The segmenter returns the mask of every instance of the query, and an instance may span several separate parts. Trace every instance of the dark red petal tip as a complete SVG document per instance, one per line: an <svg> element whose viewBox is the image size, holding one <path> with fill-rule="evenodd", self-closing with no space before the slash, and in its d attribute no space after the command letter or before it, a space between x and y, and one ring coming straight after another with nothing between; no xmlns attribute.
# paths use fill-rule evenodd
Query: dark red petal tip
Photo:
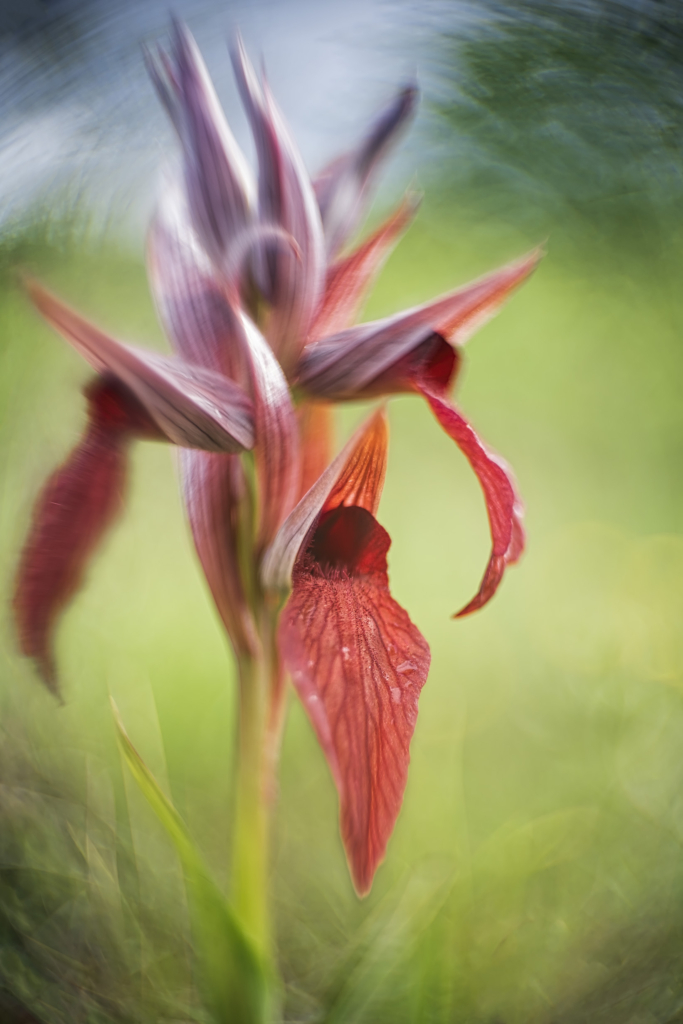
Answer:
<svg viewBox="0 0 683 1024"><path fill-rule="evenodd" d="M21 651L35 661L46 685L57 695L58 687L53 647L54 632L61 613L82 584L89 560L122 507L126 482L128 445L133 436L149 436L154 427L135 398L117 382L99 380L88 388L90 421L83 438L65 462L48 480L35 506L31 528L18 567L13 603L15 620Z"/></svg>

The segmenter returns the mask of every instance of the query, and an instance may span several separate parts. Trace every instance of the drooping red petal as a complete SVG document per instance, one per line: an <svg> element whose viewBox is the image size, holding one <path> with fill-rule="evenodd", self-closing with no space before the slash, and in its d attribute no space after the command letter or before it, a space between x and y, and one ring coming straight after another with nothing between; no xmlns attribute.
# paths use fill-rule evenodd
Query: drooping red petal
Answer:
<svg viewBox="0 0 683 1024"><path fill-rule="evenodd" d="M330 461L332 448L333 427L331 407L325 403L304 402L296 410L301 452L301 474L297 497L297 501L309 490L324 471Z"/></svg>
<svg viewBox="0 0 683 1024"><path fill-rule="evenodd" d="M239 38L232 54L235 74L253 134L259 162L259 218L262 224L279 226L292 236L297 246L296 252L285 246L265 245L261 260L256 260L255 269L258 285L271 306L263 332L286 372L292 370L307 335L322 292L326 263L322 225L316 199L302 159L266 82L258 78Z"/></svg>
<svg viewBox="0 0 683 1024"><path fill-rule="evenodd" d="M387 150L396 139L414 112L417 104L418 92L414 85L409 85L400 90L388 106L382 111L358 145L352 150L333 161L315 178L314 187L322 218L328 255L332 257L336 254L359 225L365 214L373 176Z"/></svg>
<svg viewBox="0 0 683 1024"><path fill-rule="evenodd" d="M518 561L524 547L523 505L516 491L512 471L502 458L488 448L479 438L471 426L453 406L445 395L417 379L415 383L416 390L425 397L439 423L466 456L476 474L484 493L492 538L492 552L478 592L475 596L455 617L462 617L480 608L490 600L502 579L506 566Z"/></svg>
<svg viewBox="0 0 683 1024"><path fill-rule="evenodd" d="M184 497L189 521L199 559L218 610L236 653L257 654L258 644L254 623L246 600L239 558L240 528L239 516L246 486L239 457L181 449L180 460Z"/></svg>
<svg viewBox="0 0 683 1024"><path fill-rule="evenodd" d="M60 614L82 584L89 560L121 509L126 485L128 447L134 437L159 438L157 429L133 394L116 380L100 379L88 388L89 420L82 439L64 463L50 477L36 503L29 533L17 571L13 604L16 626L22 653L35 660L44 683L56 694L59 690L52 642Z"/></svg>
<svg viewBox="0 0 683 1024"><path fill-rule="evenodd" d="M419 693L427 677L430 660L429 647L404 610L389 595L386 565L390 537L369 512L357 506L339 506L322 516L305 553L295 565L292 593L279 621L279 647L329 764L339 793L341 832L354 884L360 896L368 892L377 866L381 862L402 803L409 762L409 746L415 726Z"/></svg>
<svg viewBox="0 0 683 1024"><path fill-rule="evenodd" d="M241 321L252 379L256 433L256 442L254 452L258 480L257 537L257 550L261 551L273 538L283 520L291 510L296 498L296 491L300 477L299 439L296 418L288 386L281 368L271 349L255 326L246 315L242 315Z"/></svg>
<svg viewBox="0 0 683 1024"><path fill-rule="evenodd" d="M354 322L370 287L399 238L410 224L417 208L418 200L414 195L408 195L393 214L365 241L350 255L337 261L328 268L324 296L309 335L308 345L324 337L336 334Z"/></svg>
<svg viewBox="0 0 683 1024"><path fill-rule="evenodd" d="M170 56L160 51L157 59L152 55L148 55L148 67L160 97L179 133L184 151L184 170L187 195L193 222L205 248L217 266L221 266L231 240L245 228L251 217L251 206L255 189L247 164L229 128L200 53L186 26L176 20L173 29L173 48Z"/></svg>
<svg viewBox="0 0 683 1024"><path fill-rule="evenodd" d="M306 542L309 534L321 513L342 505L355 505L375 514L379 503L386 469L388 434L385 411L381 409L359 428L342 450L298 503L282 524L264 557L261 570L262 582L267 589L290 589L294 564Z"/></svg>
<svg viewBox="0 0 683 1024"><path fill-rule="evenodd" d="M453 345L461 345L479 327L494 315L513 290L525 280L537 265L541 255L538 249L528 256L445 296L421 306L384 319L360 325L322 339L306 347L300 359L296 376L298 384L309 396L332 401L338 401L380 393L377 382L388 392L405 389L411 385L401 374L404 366L403 360L436 332ZM397 367L397 374L392 374L392 367Z"/></svg>
<svg viewBox="0 0 683 1024"><path fill-rule="evenodd" d="M168 439L181 446L199 448L203 450L233 453L254 447L253 409L251 401L237 385L221 374L180 360L176 360L121 344L87 321L35 282L28 281L27 288L32 300L45 319L99 372L111 372L133 392Z"/></svg>

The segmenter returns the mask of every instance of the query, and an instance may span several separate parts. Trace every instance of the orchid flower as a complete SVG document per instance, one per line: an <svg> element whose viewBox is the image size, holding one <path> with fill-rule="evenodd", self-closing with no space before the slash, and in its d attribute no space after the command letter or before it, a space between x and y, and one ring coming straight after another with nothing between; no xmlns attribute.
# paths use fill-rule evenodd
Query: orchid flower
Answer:
<svg viewBox="0 0 683 1024"><path fill-rule="evenodd" d="M38 498L32 529L19 564L14 605L22 652L35 659L47 685L57 687L52 641L58 616L83 580L86 564L120 505L127 448L132 440L166 440L181 447L180 467L186 510L200 562L238 661L241 700L233 888L238 911L251 933L265 941L265 820L284 709L285 673L289 674L319 740L340 796L342 838L356 891L366 894L385 851L402 803L419 696L431 663L428 643L388 591L387 558L391 538L376 519L385 474L388 438L385 408L381 405L333 460L331 450L331 404L409 392L421 397L470 463L483 492L491 533L491 552L480 586L458 616L485 606L524 547L521 504L509 466L483 442L449 395L461 364L463 344L534 270L539 250L428 303L377 321L353 325L375 276L416 213L417 199L409 194L379 227L352 250L345 248L362 220L377 169L414 112L418 92L412 84L403 88L354 146L311 181L264 75L256 73L239 39L231 58L255 143L259 172L253 176L227 124L198 50L185 26L175 23L170 49L146 54L151 77L180 140L181 166L164 184L148 238L148 274L158 314L175 354L171 358L124 345L90 324L37 284L29 283L29 294L41 314L88 360L98 376L87 386L88 421L84 437Z"/></svg>

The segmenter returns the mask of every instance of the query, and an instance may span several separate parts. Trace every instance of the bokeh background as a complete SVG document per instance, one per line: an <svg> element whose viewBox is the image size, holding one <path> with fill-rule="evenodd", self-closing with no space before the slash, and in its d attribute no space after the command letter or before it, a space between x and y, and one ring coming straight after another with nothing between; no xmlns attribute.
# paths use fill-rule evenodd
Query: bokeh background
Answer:
<svg viewBox="0 0 683 1024"><path fill-rule="evenodd" d="M302 708L292 699L283 752L271 875L287 1021L378 1024L671 1022L683 1019L683 294L683 14L678 0L500 0L469 5L451 0L282 0L278 3L177 0L173 8L195 32L239 140L252 152L226 59L225 36L238 25L253 53L264 55L274 89L312 171L348 145L397 84L417 75L424 94L418 119L385 177L371 218L377 218L415 179L425 194L419 218L391 260L364 313L371 318L431 297L546 241L547 256L534 277L469 344L458 400L483 437L513 464L527 506L528 552L489 607L462 622L449 618L475 591L489 551L482 494L465 461L416 398L391 402L391 462L379 518L392 534L391 588L432 645L432 670L421 700L404 809L370 897L360 903L352 892L338 835L336 795ZM35 317L17 285L16 270L28 268L118 336L164 348L144 278L144 234L162 168L175 144L143 69L140 45L165 37L169 16L164 1L4 0L0 9L0 631L0 1020L9 1024L174 1024L205 1021L196 993L183 880L168 840L120 764L108 702L113 694L133 740L180 810L219 878L226 873L235 691L233 663L193 555L167 447L138 446L129 505L58 634L66 704L59 708L16 652L7 606L16 562L39 485L70 448L82 424L85 366ZM340 443L364 411L350 406L338 412Z"/></svg>

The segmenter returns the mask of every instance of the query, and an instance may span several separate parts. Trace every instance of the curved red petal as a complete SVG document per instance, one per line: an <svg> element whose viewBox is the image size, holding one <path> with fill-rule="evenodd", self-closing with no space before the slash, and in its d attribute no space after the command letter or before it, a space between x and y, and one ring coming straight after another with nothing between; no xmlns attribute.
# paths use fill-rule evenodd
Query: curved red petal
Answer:
<svg viewBox="0 0 683 1024"><path fill-rule="evenodd" d="M307 550L295 567L292 593L283 612L279 629L280 650L325 754L339 792L341 832L354 883L359 896L368 892L376 869L383 857L402 803L409 763L409 747L416 721L418 697L427 676L430 660L429 647L406 613L389 594L386 567L389 536L366 509L341 506L323 516Z"/></svg>
<svg viewBox="0 0 683 1024"><path fill-rule="evenodd" d="M88 563L104 535L122 508L127 476L127 458L129 443L135 436L156 437L155 427L133 395L115 381L101 379L88 388L89 420L84 436L65 462L50 477L35 505L30 531L18 565L13 603L16 627L22 652L36 662L44 682L55 693L59 692L53 648L54 632L61 613L82 584Z"/></svg>
<svg viewBox="0 0 683 1024"><path fill-rule="evenodd" d="M456 443L470 463L484 492L492 540L492 553L478 592L475 596L455 617L462 617L480 608L489 601L496 591L507 566L517 561L524 549L523 505L516 491L512 471L502 458L493 452L481 441L472 427L443 394L431 389L427 384L415 379L415 387L426 399L441 426Z"/></svg>

